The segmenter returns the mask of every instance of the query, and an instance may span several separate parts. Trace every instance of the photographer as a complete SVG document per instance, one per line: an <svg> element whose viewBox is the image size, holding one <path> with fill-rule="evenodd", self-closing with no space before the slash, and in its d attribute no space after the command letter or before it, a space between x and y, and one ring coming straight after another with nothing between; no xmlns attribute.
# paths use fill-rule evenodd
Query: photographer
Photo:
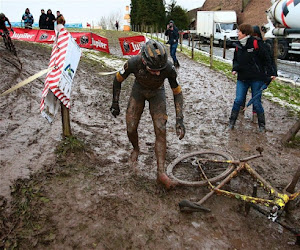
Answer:
<svg viewBox="0 0 300 250"><path fill-rule="evenodd" d="M32 29L32 26L34 22L34 20L33 16L30 12L29 8L26 8L25 12L22 17L22 21L23 20L25 25L25 29Z"/></svg>
<svg viewBox="0 0 300 250"><path fill-rule="evenodd" d="M170 20L168 26L167 24L167 29L165 33L166 36L168 36L168 42L166 43L170 44L170 54L173 60L173 63L175 67L179 67L179 63L176 57L176 52L178 44L179 35L178 30L179 29L175 26L174 21Z"/></svg>

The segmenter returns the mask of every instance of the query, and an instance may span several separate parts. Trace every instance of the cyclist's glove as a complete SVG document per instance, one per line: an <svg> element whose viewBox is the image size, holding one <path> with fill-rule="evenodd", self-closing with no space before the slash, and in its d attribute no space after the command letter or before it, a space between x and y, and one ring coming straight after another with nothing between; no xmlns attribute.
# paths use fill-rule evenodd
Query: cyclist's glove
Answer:
<svg viewBox="0 0 300 250"><path fill-rule="evenodd" d="M120 113L119 103L117 102L113 102L111 107L110 110L113 116L116 118Z"/></svg>
<svg viewBox="0 0 300 250"><path fill-rule="evenodd" d="M13 27L12 29L11 27L11 31L14 33Z"/></svg>

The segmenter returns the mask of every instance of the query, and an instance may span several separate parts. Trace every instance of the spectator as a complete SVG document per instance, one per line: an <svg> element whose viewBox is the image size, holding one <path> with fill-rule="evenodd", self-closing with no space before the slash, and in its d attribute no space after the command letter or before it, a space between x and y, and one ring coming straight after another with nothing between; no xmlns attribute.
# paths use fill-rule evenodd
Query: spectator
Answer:
<svg viewBox="0 0 300 250"><path fill-rule="evenodd" d="M239 113L240 109L244 102L248 89L251 87L252 97L257 96L253 103L253 108L257 113L259 132L265 132L265 116L263 107L261 101L262 90L265 84L269 84L275 77L271 65L271 58L269 54L266 50L261 40L258 40L258 49L254 49L254 42L255 38L250 34L253 34L253 29L251 25L247 24L243 24L239 26L238 38L238 42L234 53L232 73L233 75L237 75L236 95L229 120L229 128L233 129Z"/></svg>
<svg viewBox="0 0 300 250"><path fill-rule="evenodd" d="M176 56L176 52L178 44L179 35L178 30L179 29L175 26L174 21L170 20L168 26L167 24L167 29L165 33L166 36L168 36L168 42L166 43L170 44L170 54L173 60L173 63L175 67L179 67L179 63Z"/></svg>
<svg viewBox="0 0 300 250"><path fill-rule="evenodd" d="M116 21L115 26L118 32L119 25L118 21Z"/></svg>
<svg viewBox="0 0 300 250"><path fill-rule="evenodd" d="M65 24L65 20L62 14L61 15L60 11L57 11L57 17L56 19L57 21L59 17L63 17L61 20L63 23L60 24L66 25Z"/></svg>
<svg viewBox="0 0 300 250"><path fill-rule="evenodd" d="M45 13L44 9L41 9L41 14L39 20L39 28L42 29L47 29L47 24L46 20L47 16Z"/></svg>
<svg viewBox="0 0 300 250"><path fill-rule="evenodd" d="M34 20L33 16L30 12L29 8L26 8L25 12L22 17L22 21L23 20L25 25L25 29L32 29L32 26L34 22Z"/></svg>
<svg viewBox="0 0 300 250"><path fill-rule="evenodd" d="M64 28L65 20L63 16L64 15L59 15L57 19L57 22L56 29L59 33L61 29Z"/></svg>
<svg viewBox="0 0 300 250"><path fill-rule="evenodd" d="M52 13L51 9L48 9L47 14L46 23L47 21L47 29L52 30L54 30L54 22L56 21L55 17Z"/></svg>

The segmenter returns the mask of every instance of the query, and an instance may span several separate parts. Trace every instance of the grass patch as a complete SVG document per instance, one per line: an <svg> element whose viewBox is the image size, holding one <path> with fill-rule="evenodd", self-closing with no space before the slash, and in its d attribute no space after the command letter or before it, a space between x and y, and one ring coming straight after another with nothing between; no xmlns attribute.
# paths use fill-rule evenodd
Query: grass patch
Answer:
<svg viewBox="0 0 300 250"><path fill-rule="evenodd" d="M70 153L75 153L85 151L85 145L82 141L78 139L74 136L69 136L71 137L67 137L63 140L60 143L57 147L55 151L55 152L59 157L64 156L65 156Z"/></svg>

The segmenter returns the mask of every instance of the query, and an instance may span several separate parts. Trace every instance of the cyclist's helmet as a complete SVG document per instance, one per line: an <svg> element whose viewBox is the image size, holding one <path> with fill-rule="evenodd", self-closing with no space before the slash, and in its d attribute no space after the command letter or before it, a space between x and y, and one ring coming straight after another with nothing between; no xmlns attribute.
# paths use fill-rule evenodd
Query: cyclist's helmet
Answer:
<svg viewBox="0 0 300 250"><path fill-rule="evenodd" d="M142 58L146 66L147 66L152 70L160 70L164 69L167 65L167 59L168 61L167 54L165 48L161 43L154 40L149 40L143 46L141 50L141 52Z"/></svg>
<svg viewBox="0 0 300 250"><path fill-rule="evenodd" d="M0 19L1 19L5 18L5 14L4 13L0 13Z"/></svg>

